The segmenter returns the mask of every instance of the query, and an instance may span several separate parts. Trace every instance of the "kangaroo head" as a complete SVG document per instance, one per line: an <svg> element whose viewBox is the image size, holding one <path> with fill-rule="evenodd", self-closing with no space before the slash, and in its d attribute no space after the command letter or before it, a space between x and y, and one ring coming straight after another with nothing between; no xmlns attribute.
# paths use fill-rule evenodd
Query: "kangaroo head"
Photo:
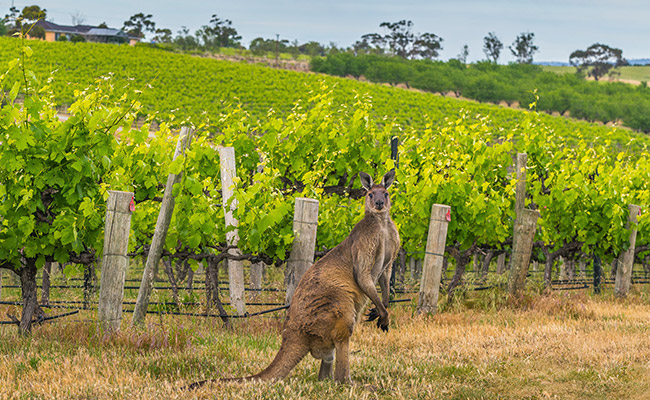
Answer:
<svg viewBox="0 0 650 400"><path fill-rule="evenodd" d="M374 184L371 176L366 173L362 172L359 173L362 185L367 191L365 199L365 205L366 213L370 212L373 213L389 213L391 203L389 194L387 190L393 182L395 177L395 170L392 170L384 175L380 184Z"/></svg>

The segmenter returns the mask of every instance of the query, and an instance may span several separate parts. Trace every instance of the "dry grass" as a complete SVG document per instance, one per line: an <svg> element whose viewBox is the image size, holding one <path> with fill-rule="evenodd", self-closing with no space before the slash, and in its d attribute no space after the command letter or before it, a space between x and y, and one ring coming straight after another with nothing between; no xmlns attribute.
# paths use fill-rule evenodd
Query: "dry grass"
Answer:
<svg viewBox="0 0 650 400"><path fill-rule="evenodd" d="M309 355L292 373L289 379L278 383L212 384L193 392L178 390L184 385L205 378L239 376L257 372L268 363L279 346L279 319L259 318L237 322L233 332L224 330L218 320L191 319L180 317L150 317L147 328L133 329L124 321L122 333L110 339L103 339L93 324L79 319L95 317L91 313L36 328L31 338L18 337L15 327L0 326L0 397L10 399L96 399L287 398L424 399L435 398L468 399L576 398L605 399L615 398L636 399L646 398L650 388L650 344L650 303L639 293L624 301L573 293L529 297L526 301L489 311L459 307L432 317L413 316L411 306L397 306L392 309L391 329L386 335L371 324L358 326L352 341L351 372L355 384L351 386L316 381L317 364Z"/></svg>

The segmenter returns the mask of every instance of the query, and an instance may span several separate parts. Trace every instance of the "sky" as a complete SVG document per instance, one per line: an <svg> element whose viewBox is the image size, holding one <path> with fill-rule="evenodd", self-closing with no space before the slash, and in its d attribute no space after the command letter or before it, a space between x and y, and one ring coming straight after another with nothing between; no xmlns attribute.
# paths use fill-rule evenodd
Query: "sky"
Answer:
<svg viewBox="0 0 650 400"><path fill-rule="evenodd" d="M36 4L47 10L47 20L64 25L72 24L72 15L84 17L85 24L96 25L105 22L111 28L121 28L124 22L137 13L152 14L157 28L169 28L175 35L185 25L192 33L209 22L212 15L231 20L246 47L257 37L285 39L302 43L314 41L324 44L334 43L339 47L349 47L365 33L385 33L379 23L412 20L414 33L433 33L443 38L440 60L457 57L466 43L469 48L468 61L484 60L483 39L489 32L494 32L504 45L499 62L515 61L508 48L521 32L535 33L534 43L540 48L533 60L567 62L570 54L577 49L585 49L596 42L623 49L623 56L628 59L650 58L650 0L437 0L329 0L325 1L301 0L235 0L225 1L185 0L179 1L157 0L116 0L110 1L88 0L0 0L0 12L3 16L13 4L21 10L24 6Z"/></svg>

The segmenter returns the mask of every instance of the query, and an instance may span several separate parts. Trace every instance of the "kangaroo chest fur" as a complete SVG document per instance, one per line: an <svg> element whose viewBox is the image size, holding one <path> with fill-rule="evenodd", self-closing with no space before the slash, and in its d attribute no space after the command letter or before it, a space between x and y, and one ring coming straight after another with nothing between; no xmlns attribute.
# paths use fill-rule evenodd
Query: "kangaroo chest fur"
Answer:
<svg viewBox="0 0 650 400"><path fill-rule="evenodd" d="M377 249L375 253L376 257L373 267L370 273L375 284L376 284L379 278L393 261L398 251L400 242L399 235L393 222L389 217L384 221L379 221L377 229L377 236L376 243Z"/></svg>

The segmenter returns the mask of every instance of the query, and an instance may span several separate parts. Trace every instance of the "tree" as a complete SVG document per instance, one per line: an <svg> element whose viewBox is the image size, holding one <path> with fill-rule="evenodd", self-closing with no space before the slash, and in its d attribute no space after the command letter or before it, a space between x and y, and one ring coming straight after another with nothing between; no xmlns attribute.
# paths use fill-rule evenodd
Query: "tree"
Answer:
<svg viewBox="0 0 650 400"><path fill-rule="evenodd" d="M486 56L488 60L494 63L497 63L500 53L503 48L503 44L493 32L491 32L486 36L484 38L484 45L483 49Z"/></svg>
<svg viewBox="0 0 650 400"><path fill-rule="evenodd" d="M469 54L468 44L465 44L460 52L457 57L459 61L463 64L466 64L467 62L467 58Z"/></svg>
<svg viewBox="0 0 650 400"><path fill-rule="evenodd" d="M45 39L45 31L43 27L39 26L32 26L28 28L29 30L29 36L32 38Z"/></svg>
<svg viewBox="0 0 650 400"><path fill-rule="evenodd" d="M410 52L409 48L415 40L415 35L411 32L411 28L413 25L412 21L402 20L394 23L386 22L381 23L379 26L386 29L390 32L384 36L384 40L388 45L391 51L396 55L403 58L407 58Z"/></svg>
<svg viewBox="0 0 650 400"><path fill-rule="evenodd" d="M299 50L301 54L305 54L312 57L319 56L324 56L326 51L325 47L319 43L314 41L310 41L299 46Z"/></svg>
<svg viewBox="0 0 650 400"><path fill-rule="evenodd" d="M23 8L22 13L17 7L11 7L8 14L5 16L4 21L8 26L8 34L13 34L17 32L21 32L25 23L28 27L30 26L40 19L45 19L46 15L46 10L36 5L28 6ZM30 32L30 36L35 37L41 37L41 32L44 38L44 30L41 29Z"/></svg>
<svg viewBox="0 0 650 400"><path fill-rule="evenodd" d="M105 22L100 23L97 27L99 28L103 28L107 29L108 27L107 23Z"/></svg>
<svg viewBox="0 0 650 400"><path fill-rule="evenodd" d="M130 19L124 22L123 31L124 29L128 35L140 38L144 38L146 32L155 33L155 22L152 21L152 15L150 14L146 15L142 13L138 13L130 17Z"/></svg>
<svg viewBox="0 0 650 400"><path fill-rule="evenodd" d="M596 43L584 50L577 50L571 53L569 60L571 65L576 66L578 73L582 73L586 70L588 76L592 76L596 81L616 67L627 65L627 61L623 58L621 49L613 48L603 44Z"/></svg>
<svg viewBox="0 0 650 400"><path fill-rule="evenodd" d="M403 20L396 22L382 22L380 26L388 31L385 36L375 33L366 34L362 36L361 40L356 42L353 46L354 51L358 54L365 53L386 53L407 59L410 58L420 58L429 59L436 58L442 48L441 43L443 39L432 33L415 34L410 30L413 26L412 21Z"/></svg>
<svg viewBox="0 0 650 400"><path fill-rule="evenodd" d="M512 54L517 58L517 62L521 64L531 64L533 60L533 55L538 49L537 45L533 45L534 33L526 32L528 33L522 33L517 37L513 43L509 48Z"/></svg>
<svg viewBox="0 0 650 400"><path fill-rule="evenodd" d="M86 40L82 35L78 34L74 34L70 39L70 42L74 43L85 42Z"/></svg>
<svg viewBox="0 0 650 400"><path fill-rule="evenodd" d="M180 29L182 30L178 31L178 35L174 38L173 42L176 47L184 51L193 50L199 48L199 43L196 37L192 36L188 28L184 26Z"/></svg>
<svg viewBox="0 0 650 400"><path fill-rule="evenodd" d="M383 36L376 33L369 33L371 34L366 34L361 37L361 40L359 40L352 45L353 50L356 55L363 54L384 54L385 41Z"/></svg>
<svg viewBox="0 0 650 400"><path fill-rule="evenodd" d="M425 33L418 36L417 37L409 54L413 58L419 57L425 59L432 59L438 57L439 52L442 48L441 43L443 39L432 33Z"/></svg>
<svg viewBox="0 0 650 400"><path fill-rule="evenodd" d="M172 43L173 39L171 30L167 28L162 28L164 29L156 29L155 34L154 38L153 36L153 41L160 43Z"/></svg>
<svg viewBox="0 0 650 400"><path fill-rule="evenodd" d="M259 37L252 40L250 44L249 48L254 55L261 56L269 53L280 52L286 52L289 41L285 39L281 40L271 39L266 39Z"/></svg>
<svg viewBox="0 0 650 400"><path fill-rule="evenodd" d="M46 10L41 8L37 5L28 6L24 7L21 16L24 21L29 24L32 24L39 20L44 20L46 17Z"/></svg>
<svg viewBox="0 0 650 400"><path fill-rule="evenodd" d="M15 23L18 18L21 14L19 9L14 6L13 6L9 9L9 13L5 15L4 19L5 23Z"/></svg>
<svg viewBox="0 0 650 400"><path fill-rule="evenodd" d="M241 38L236 29L232 25L232 21L226 19L224 20L220 19L216 14L213 14L209 25L205 25L196 31L196 36L203 42L203 46L207 49L217 50L221 47L230 47L235 48L241 46L240 42Z"/></svg>

